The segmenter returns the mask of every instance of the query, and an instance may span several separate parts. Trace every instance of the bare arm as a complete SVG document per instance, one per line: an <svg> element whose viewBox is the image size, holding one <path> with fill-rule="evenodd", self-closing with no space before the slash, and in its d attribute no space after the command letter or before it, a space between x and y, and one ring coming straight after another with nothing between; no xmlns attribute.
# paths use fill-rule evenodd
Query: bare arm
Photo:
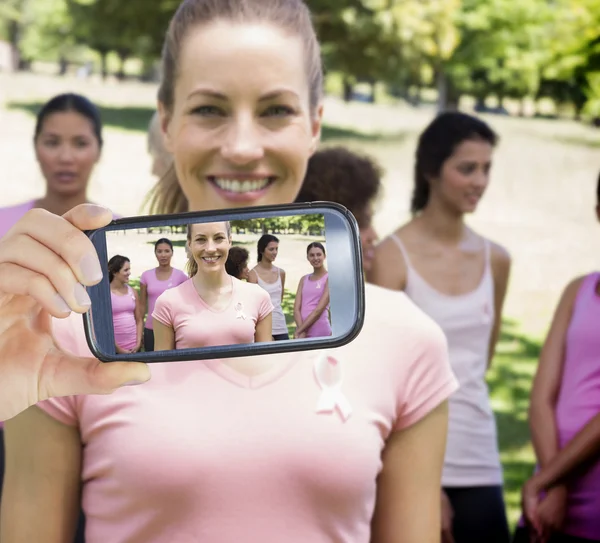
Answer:
<svg viewBox="0 0 600 543"><path fill-rule="evenodd" d="M142 319L146 313L148 309L148 300L147 285L140 283L140 299L141 309Z"/></svg>
<svg viewBox="0 0 600 543"><path fill-rule="evenodd" d="M272 341L272 313L270 313L257 323L255 333L255 342L265 342Z"/></svg>
<svg viewBox="0 0 600 543"><path fill-rule="evenodd" d="M26 543L37 541L48 543L72 543L74 537L79 508L81 461L81 444L78 429L58 422L37 407L33 406L5 423L6 469L1 505L0 522L0 540L4 543Z"/></svg>
<svg viewBox="0 0 600 543"><path fill-rule="evenodd" d="M577 470L590 461L598 461L600 454L600 414L597 414L577 433L575 437L546 464L534 478L540 490L545 490L562 483Z"/></svg>
<svg viewBox="0 0 600 543"><path fill-rule="evenodd" d="M248 281L249 283L258 284L258 279L257 272L253 269L254 270L250 270L248 276Z"/></svg>
<svg viewBox="0 0 600 543"><path fill-rule="evenodd" d="M511 263L511 259L509 253L501 246L494 244L491 250L491 264L494 281L494 304L495 308L494 323L490 339L488 355L488 369L493 359L501 328L502 322L502 315L510 273Z"/></svg>
<svg viewBox="0 0 600 543"><path fill-rule="evenodd" d="M551 326L541 352L537 371L533 383L530 401L529 414L529 422L532 440L538 462L542 468L555 456L558 450L558 441L555 417L555 408L562 377L564 354L567 330L571 319L574 301L582 279L577 279L567 286L556 309Z"/></svg>
<svg viewBox="0 0 600 543"><path fill-rule="evenodd" d="M377 495L375 511L372 523L372 532L371 543L439 543L441 530L440 485L446 441L448 414L447 402L443 402L424 418L404 430L395 432L387 442L383 452L383 467L377 482Z"/></svg>
<svg viewBox="0 0 600 543"><path fill-rule="evenodd" d="M155 351L175 350L175 336L173 328L165 325L160 322L156 319L153 319L153 324L155 343Z"/></svg>
<svg viewBox="0 0 600 543"><path fill-rule="evenodd" d="M402 254L394 241L389 237L385 239L376 247L371 269L367 274L366 278L368 282L379 286L393 290L404 290L406 285L406 266Z"/></svg>
<svg viewBox="0 0 600 543"><path fill-rule="evenodd" d="M285 288L285 283L286 275L284 270L282 269L280 269L280 273L282 288L281 302L283 303Z"/></svg>
<svg viewBox="0 0 600 543"><path fill-rule="evenodd" d="M140 350L142 342L144 322L143 319L144 312L142 304L140 298L134 288L133 290L136 302L135 312L136 328L136 352Z"/></svg>
<svg viewBox="0 0 600 543"><path fill-rule="evenodd" d="M301 312L302 302L302 292L304 277L302 277L299 282L294 303L294 318L297 328L301 326L302 322Z"/></svg>
<svg viewBox="0 0 600 543"><path fill-rule="evenodd" d="M305 332L316 322L326 308L329 302L330 298L328 284L328 280L327 280L324 287L322 295L316 307L306 318L302 323L295 333L300 334Z"/></svg>

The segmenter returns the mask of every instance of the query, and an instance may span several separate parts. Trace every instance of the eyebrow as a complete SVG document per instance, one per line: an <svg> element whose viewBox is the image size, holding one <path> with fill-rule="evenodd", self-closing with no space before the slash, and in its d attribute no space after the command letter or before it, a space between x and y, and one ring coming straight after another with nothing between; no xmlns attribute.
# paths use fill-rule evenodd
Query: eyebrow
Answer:
<svg viewBox="0 0 600 543"><path fill-rule="evenodd" d="M224 101L228 100L228 98L225 94L209 88L200 88L193 91L189 94L188 98L198 95L205 96ZM273 99L278 98L286 94L290 94L294 97L299 99L299 95L294 91L290 89L283 88L281 89L276 89L263 95L259 98L259 102L267 101Z"/></svg>

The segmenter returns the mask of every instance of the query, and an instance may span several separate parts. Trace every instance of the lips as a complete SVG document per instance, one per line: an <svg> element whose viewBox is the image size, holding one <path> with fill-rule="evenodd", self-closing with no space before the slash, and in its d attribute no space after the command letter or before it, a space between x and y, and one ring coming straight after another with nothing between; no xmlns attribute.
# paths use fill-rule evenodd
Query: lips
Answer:
<svg viewBox="0 0 600 543"><path fill-rule="evenodd" d="M58 181L64 183L68 183L73 181L77 179L77 174L74 172L65 171L61 171L56 173L55 173L53 177Z"/></svg>
<svg viewBox="0 0 600 543"><path fill-rule="evenodd" d="M253 201L263 196L276 180L276 177L267 175L261 176L256 175L251 177L219 176L207 176L207 179L213 186L224 198L234 201Z"/></svg>

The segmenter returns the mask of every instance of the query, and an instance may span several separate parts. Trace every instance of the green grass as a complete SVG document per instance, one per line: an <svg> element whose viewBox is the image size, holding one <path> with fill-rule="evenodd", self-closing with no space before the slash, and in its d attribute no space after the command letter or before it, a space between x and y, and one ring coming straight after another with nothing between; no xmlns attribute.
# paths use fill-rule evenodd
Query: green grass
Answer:
<svg viewBox="0 0 600 543"><path fill-rule="evenodd" d="M488 381L492 403L496 417L500 450L505 480L504 489L510 525L512 529L520 516L520 495L522 484L533 472L535 461L533 450L531 446L527 415L531 385L541 348L540 344L520 334L515 322L505 321L495 357L488 373Z"/></svg>

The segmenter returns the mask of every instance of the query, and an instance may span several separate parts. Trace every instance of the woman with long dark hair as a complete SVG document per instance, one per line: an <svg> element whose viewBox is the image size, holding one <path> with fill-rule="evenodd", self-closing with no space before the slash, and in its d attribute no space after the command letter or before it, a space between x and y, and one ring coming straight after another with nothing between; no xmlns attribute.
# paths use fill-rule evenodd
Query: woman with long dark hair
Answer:
<svg viewBox="0 0 600 543"><path fill-rule="evenodd" d="M277 257L279 248L279 240L276 236L269 234L263 234L257 243L257 265L248 273L248 282L255 283L268 292L274 308L272 316L272 337L274 341L283 340L289 340L289 335L285 317L282 306L286 277L285 270L274 265L274 262Z"/></svg>

